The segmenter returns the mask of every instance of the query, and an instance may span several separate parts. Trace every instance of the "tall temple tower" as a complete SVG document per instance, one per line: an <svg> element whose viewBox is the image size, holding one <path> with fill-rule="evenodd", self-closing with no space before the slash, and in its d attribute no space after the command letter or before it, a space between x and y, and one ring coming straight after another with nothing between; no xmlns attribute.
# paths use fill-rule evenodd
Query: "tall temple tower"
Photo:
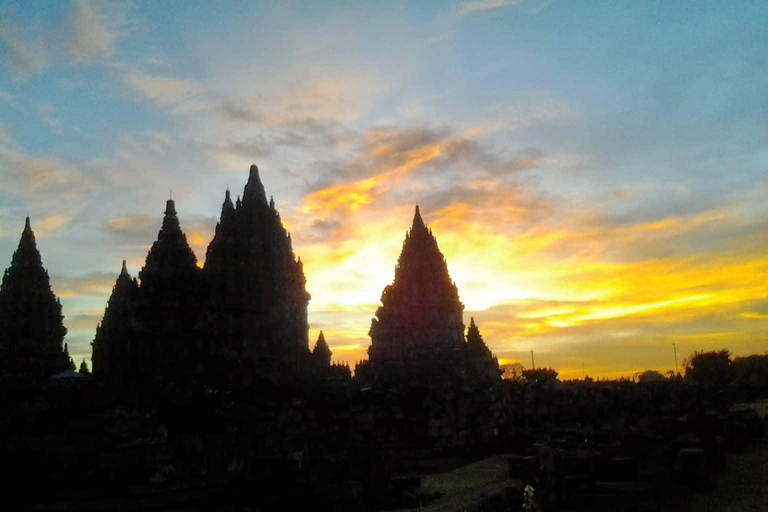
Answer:
<svg viewBox="0 0 768 512"><path fill-rule="evenodd" d="M106 308L102 322L97 326L95 338L92 344L92 352L93 374L98 379L118 384L128 381L137 371L137 358L138 354L136 338L133 334L136 328L136 308L139 289L138 282L130 276L127 270L125 259L122 268L114 286Z"/></svg>
<svg viewBox="0 0 768 512"><path fill-rule="evenodd" d="M153 377L180 382L216 368L214 374L254 370L260 376L278 379L310 369L307 313L308 295L301 260L294 257L290 236L283 226L273 201L268 201L257 168L253 165L241 200L233 203L227 190L215 236L208 247L205 266L202 272L180 226L173 200L168 200L162 227L139 274L139 283L131 279L124 266L118 278L93 343L94 374L102 381L125 381L126 377Z"/></svg>
<svg viewBox="0 0 768 512"><path fill-rule="evenodd" d="M138 347L136 362L139 372L154 375L182 375L194 371L196 365L203 363L203 354L199 298L200 274L196 258L180 226L173 199L168 199L163 221L158 237L149 250L144 267L139 272L140 285L136 310L137 320L136 339Z"/></svg>
<svg viewBox="0 0 768 512"><path fill-rule="evenodd" d="M369 352L371 370L377 375L390 370L420 371L429 369L449 373L463 373L464 345L463 305L459 299L457 288L450 278L445 260L438 247L436 239L424 223L417 205L411 229L406 236L396 269L393 283L385 288L381 296L382 305L377 311L369 332L372 342Z"/></svg>
<svg viewBox="0 0 768 512"><path fill-rule="evenodd" d="M293 253L290 236L283 226L273 200L268 201L256 165L252 165L242 198L233 205L227 192L214 238L208 247L204 275L209 301L209 323L211 331L211 343L214 348L240 354L261 369L280 371L293 369L299 371L309 364L307 307L310 296L307 292L302 263Z"/></svg>
<svg viewBox="0 0 768 512"><path fill-rule="evenodd" d="M28 216L18 247L13 255L10 267L5 271L0 289L0 374L31 381L40 381L68 368L68 357L62 345L66 330L62 322L62 309L59 300L51 290L49 276L42 263Z"/></svg>

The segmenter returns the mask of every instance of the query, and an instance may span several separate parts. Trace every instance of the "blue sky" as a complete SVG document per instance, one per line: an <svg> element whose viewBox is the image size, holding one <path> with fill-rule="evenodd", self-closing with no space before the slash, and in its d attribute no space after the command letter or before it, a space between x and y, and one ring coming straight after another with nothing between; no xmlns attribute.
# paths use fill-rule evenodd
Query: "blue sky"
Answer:
<svg viewBox="0 0 768 512"><path fill-rule="evenodd" d="M28 212L56 293L62 296L71 351L84 358L123 257L135 276L159 228L165 199L172 187L183 227L202 261L227 186L240 193L251 162L259 164L268 193L273 194L307 270L312 337L322 327L338 361L364 357L368 328L382 289L389 281L415 202L433 227L469 315L474 315L491 348L505 361L521 360L533 348L542 362L572 373L583 363L595 375L628 374L643 368L669 368L668 346L675 342L684 354L697 349L728 348L738 354L768 351L767 165L768 155L768 4L760 2L679 2L483 0L460 2L0 2L0 259L9 262Z"/></svg>

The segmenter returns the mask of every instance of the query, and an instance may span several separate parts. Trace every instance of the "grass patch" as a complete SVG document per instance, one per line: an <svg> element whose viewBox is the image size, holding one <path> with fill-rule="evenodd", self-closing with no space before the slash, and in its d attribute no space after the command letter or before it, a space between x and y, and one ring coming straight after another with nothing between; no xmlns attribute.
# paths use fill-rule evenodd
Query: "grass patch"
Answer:
<svg viewBox="0 0 768 512"><path fill-rule="evenodd" d="M442 473L423 476L420 489L421 494L432 494L447 495L475 490L496 482L502 481L508 478L507 455L499 455Z"/></svg>
<svg viewBox="0 0 768 512"><path fill-rule="evenodd" d="M734 409L744 409L751 408L755 410L761 417L768 415L768 399L764 399L753 402L745 403L734 404Z"/></svg>
<svg viewBox="0 0 768 512"><path fill-rule="evenodd" d="M768 436L765 436L747 447L745 451L727 454L728 471L716 477L715 485L712 489L692 494L685 500L663 509L668 511L693 512L762 512L768 510ZM768 413L768 399L746 404L739 404L734 408L754 408L761 416Z"/></svg>

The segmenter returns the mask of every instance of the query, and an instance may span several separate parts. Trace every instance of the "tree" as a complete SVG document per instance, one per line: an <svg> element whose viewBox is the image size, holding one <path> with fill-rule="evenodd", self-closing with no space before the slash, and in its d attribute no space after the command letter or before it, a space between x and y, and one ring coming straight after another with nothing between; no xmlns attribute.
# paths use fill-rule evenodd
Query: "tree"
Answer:
<svg viewBox="0 0 768 512"><path fill-rule="evenodd" d="M543 383L552 382L556 380L558 376L558 372L551 368L533 368L535 369L526 370L522 372L523 378L530 382Z"/></svg>
<svg viewBox="0 0 768 512"><path fill-rule="evenodd" d="M733 372L733 386L742 390L749 389L753 390L768 388L768 355L752 355L748 356L734 358L731 365Z"/></svg>
<svg viewBox="0 0 768 512"><path fill-rule="evenodd" d="M685 374L685 378L694 384L700 386L713 389L722 388L728 385L732 379L733 374L733 370L731 362L731 353L727 350L721 350L719 351L707 352L697 351L684 361Z"/></svg>
<svg viewBox="0 0 768 512"><path fill-rule="evenodd" d="M648 370L641 373L638 378L638 382L642 384L653 382L660 382L665 380L665 378L660 372L653 370Z"/></svg>

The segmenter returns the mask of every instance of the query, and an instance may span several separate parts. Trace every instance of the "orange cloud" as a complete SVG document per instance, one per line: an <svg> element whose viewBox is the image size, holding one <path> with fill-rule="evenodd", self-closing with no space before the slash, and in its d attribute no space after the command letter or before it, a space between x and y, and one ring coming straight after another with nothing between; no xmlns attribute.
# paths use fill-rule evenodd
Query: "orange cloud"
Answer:
<svg viewBox="0 0 768 512"><path fill-rule="evenodd" d="M736 224L733 211L719 209L628 224L610 224L588 209L574 215L567 207L544 203L522 190L491 181L469 180L466 184L467 201L448 201L437 210L421 212L434 231L468 313L475 316L490 348L504 359L525 362L531 348L541 355L540 363L557 368L564 379L583 376L629 377L645 369L672 370L671 344L676 342L680 360L696 349L727 347L739 354L768 351L768 310L752 311L747 305L768 298L768 258L759 243L734 250L727 244L694 250L679 245L716 229L729 234ZM313 326L320 320L333 350L335 342L346 361L364 358L369 341L367 334L382 288L391 282L405 231L411 223L412 205L390 206L391 183L401 180L399 188L421 185L412 170L438 156L442 143L434 141L401 151L384 136L373 136L369 158L397 166L366 179L338 184L305 197L301 212L306 215L330 215L337 209L356 214L343 216L334 244L322 238L296 247L302 256L313 301L310 305L310 320ZM499 308L510 307L504 314L494 313Z"/></svg>

